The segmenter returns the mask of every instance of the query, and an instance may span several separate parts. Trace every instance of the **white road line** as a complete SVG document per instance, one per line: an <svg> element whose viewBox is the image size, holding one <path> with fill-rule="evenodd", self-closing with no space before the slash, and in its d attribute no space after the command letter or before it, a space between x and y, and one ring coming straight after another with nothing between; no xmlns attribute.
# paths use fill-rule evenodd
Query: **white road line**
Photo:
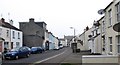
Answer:
<svg viewBox="0 0 120 65"><path fill-rule="evenodd" d="M38 61L32 64L29 65L37 64L48 60L49 60L58 56L61 55L67 51L65 51L61 53L51 57L47 58L43 60Z"/></svg>

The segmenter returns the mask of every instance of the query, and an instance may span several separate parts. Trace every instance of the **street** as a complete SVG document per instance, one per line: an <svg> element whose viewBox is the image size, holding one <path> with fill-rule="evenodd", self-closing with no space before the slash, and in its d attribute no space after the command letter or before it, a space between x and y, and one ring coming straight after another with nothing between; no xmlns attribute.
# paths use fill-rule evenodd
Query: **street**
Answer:
<svg viewBox="0 0 120 65"><path fill-rule="evenodd" d="M31 54L29 58L21 58L17 60L3 60L3 65L14 64L18 63L16 64L23 64L21 65L26 64L33 64L33 65L41 63L56 63L54 64L59 63L64 63L65 59L67 59L68 55L69 57L72 52L71 48L67 47L66 47L64 48L63 48L59 50L52 50L46 51L42 53L38 54Z"/></svg>
<svg viewBox="0 0 120 65"><path fill-rule="evenodd" d="M82 64L82 55L90 54L87 52L73 53L72 54L72 49L70 47L66 47L64 48L63 48L59 50L52 50L46 51L42 53L38 54L31 54L29 58L21 58L17 60L3 60L3 64L2 65L102 65L100 64L105 65L117 65L119 64L112 63L108 64L110 63L84 63Z"/></svg>

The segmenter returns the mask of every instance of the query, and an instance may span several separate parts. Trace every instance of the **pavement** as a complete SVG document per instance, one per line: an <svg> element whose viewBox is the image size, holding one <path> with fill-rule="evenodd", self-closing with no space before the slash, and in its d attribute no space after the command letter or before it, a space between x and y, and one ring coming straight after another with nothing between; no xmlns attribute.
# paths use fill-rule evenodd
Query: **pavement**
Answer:
<svg viewBox="0 0 120 65"><path fill-rule="evenodd" d="M61 65L120 65L120 63L117 64L113 63L92 63L88 64L90 63L82 64L82 55L91 55L90 52L88 52L82 51L84 52L76 53L72 53L63 61Z"/></svg>
<svg viewBox="0 0 120 65"><path fill-rule="evenodd" d="M85 52L73 53L71 49L71 53L68 57L67 55L67 59L66 57L62 63L61 61L61 65L82 65L82 55L89 55L90 53L89 52Z"/></svg>

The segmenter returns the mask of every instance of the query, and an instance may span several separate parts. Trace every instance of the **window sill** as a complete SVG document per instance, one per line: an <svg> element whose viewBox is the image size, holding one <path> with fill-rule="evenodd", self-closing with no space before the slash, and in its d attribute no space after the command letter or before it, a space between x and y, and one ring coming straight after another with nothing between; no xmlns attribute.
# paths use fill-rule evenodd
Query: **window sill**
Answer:
<svg viewBox="0 0 120 65"><path fill-rule="evenodd" d="M111 25L109 26L107 27L110 28L113 26Z"/></svg>
<svg viewBox="0 0 120 65"><path fill-rule="evenodd" d="M113 53L111 52L107 53L110 55L113 55Z"/></svg>

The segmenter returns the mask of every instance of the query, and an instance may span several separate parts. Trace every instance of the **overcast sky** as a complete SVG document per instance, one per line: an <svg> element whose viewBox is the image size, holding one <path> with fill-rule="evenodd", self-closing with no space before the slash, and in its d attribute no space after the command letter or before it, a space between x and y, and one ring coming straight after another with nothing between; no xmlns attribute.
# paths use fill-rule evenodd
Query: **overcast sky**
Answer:
<svg viewBox="0 0 120 65"><path fill-rule="evenodd" d="M53 33L53 35L54 35L61 38L62 37L65 35L73 35L73 29L70 29L70 27L74 27L76 31L76 35L79 34L81 34L85 28L87 26L91 27L93 23L94 20L98 20L103 15L99 15L97 12L98 10L103 9L113 0L0 0L0 12L1 16L0 18L2 17L6 19L7 22L9 18L13 20L14 22L14 27L15 25L18 29L19 27L19 22L29 21L29 18L35 18L35 21L44 21L47 25L48 32L49 31ZM8 14L8 13L10 13L9 17Z"/></svg>

